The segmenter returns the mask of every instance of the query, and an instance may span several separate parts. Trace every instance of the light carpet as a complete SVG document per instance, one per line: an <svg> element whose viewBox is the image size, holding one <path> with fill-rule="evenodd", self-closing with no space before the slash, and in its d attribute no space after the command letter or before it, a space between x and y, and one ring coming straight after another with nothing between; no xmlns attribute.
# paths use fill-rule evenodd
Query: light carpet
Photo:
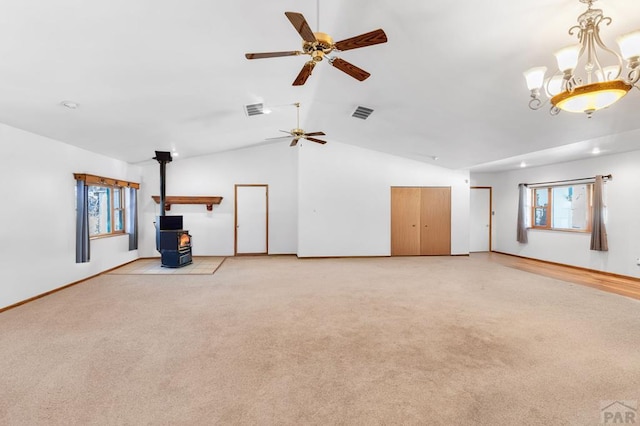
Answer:
<svg viewBox="0 0 640 426"><path fill-rule="evenodd" d="M290 256L228 258L214 275L105 275L0 314L0 425L103 425L316 424L373 425L380 424L479 425L595 425L601 421L603 401L637 401L640 397L640 301L490 263L474 257L418 257L303 260Z"/></svg>

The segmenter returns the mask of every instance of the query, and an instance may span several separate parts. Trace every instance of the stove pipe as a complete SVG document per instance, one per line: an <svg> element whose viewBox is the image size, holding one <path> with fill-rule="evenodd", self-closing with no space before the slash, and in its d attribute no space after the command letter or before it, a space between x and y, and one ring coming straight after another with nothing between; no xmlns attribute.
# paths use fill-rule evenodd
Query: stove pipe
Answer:
<svg viewBox="0 0 640 426"><path fill-rule="evenodd" d="M160 216L165 216L166 181L166 164L172 161L171 153L163 151L155 151L156 156L152 157L159 162L160 166Z"/></svg>

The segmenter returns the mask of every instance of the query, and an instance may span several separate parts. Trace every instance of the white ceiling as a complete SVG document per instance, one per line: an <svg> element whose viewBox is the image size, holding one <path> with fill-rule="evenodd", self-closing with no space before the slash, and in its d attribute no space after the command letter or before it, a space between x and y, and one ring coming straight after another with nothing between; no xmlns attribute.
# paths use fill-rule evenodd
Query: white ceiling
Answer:
<svg viewBox="0 0 640 426"><path fill-rule="evenodd" d="M307 131L325 131L327 140L360 146L449 167L484 172L517 168L522 160L538 165L589 156L592 147L602 144L608 153L640 149L640 122L637 118L640 94L636 89L611 109L598 112L593 118L565 113L552 118L546 110L530 111L522 70L538 65L554 66L553 51L576 41L566 32L586 6L577 0L494 1L347 0L317 0L236 1L186 0L112 0L99 2L76 0L6 0L0 7L0 122L132 163L149 160L156 150L177 150L183 158L254 145L296 126L295 102L301 102L301 127ZM373 74L361 83L326 63L320 63L304 86L291 86L307 57L286 57L247 61L245 52L300 50L301 39L284 15L285 10L303 13L312 29L328 33L337 41L379 28L386 30L388 43L336 54ZM597 4L614 22L601 30L604 40L614 48L616 36L640 27L640 0L601 0ZM273 109L270 115L247 117L243 105L260 102ZM350 117L359 104L375 110L367 121ZM73 111L59 105L62 100L76 101L81 107Z"/></svg>

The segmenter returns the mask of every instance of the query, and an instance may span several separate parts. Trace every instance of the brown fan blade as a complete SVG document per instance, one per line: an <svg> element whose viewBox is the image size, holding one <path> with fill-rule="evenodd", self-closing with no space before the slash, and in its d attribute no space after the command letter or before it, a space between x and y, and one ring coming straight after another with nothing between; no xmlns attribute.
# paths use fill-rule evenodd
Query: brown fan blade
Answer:
<svg viewBox="0 0 640 426"><path fill-rule="evenodd" d="M313 61L307 61L293 83L294 86L297 86L304 85L306 81L311 74L313 69L315 66L315 62Z"/></svg>
<svg viewBox="0 0 640 426"><path fill-rule="evenodd" d="M327 135L323 132L319 131L320 132L316 132L306 133L303 135L307 136L322 136Z"/></svg>
<svg viewBox="0 0 640 426"><path fill-rule="evenodd" d="M291 143L290 146L292 147L297 145L299 138L294 138Z"/></svg>
<svg viewBox="0 0 640 426"><path fill-rule="evenodd" d="M318 139L310 137L306 137L307 140L322 144L326 144L326 141L325 141Z"/></svg>
<svg viewBox="0 0 640 426"><path fill-rule="evenodd" d="M387 42L387 38L385 33L382 29L378 29L367 33L337 42L334 45L337 50L344 51L359 48L365 47L373 45Z"/></svg>
<svg viewBox="0 0 640 426"><path fill-rule="evenodd" d="M292 56L296 56L301 54L304 52L296 51L283 51L281 52L275 52L253 53L246 53L245 56L248 59L257 59L277 57Z"/></svg>
<svg viewBox="0 0 640 426"><path fill-rule="evenodd" d="M294 12L285 12L285 14L296 30L300 35L302 39L308 42L315 42L316 38L313 32L302 14Z"/></svg>
<svg viewBox="0 0 640 426"><path fill-rule="evenodd" d="M344 60L340 58L334 58L330 63L335 67L339 69L347 74L360 81L367 79L371 74L367 72Z"/></svg>

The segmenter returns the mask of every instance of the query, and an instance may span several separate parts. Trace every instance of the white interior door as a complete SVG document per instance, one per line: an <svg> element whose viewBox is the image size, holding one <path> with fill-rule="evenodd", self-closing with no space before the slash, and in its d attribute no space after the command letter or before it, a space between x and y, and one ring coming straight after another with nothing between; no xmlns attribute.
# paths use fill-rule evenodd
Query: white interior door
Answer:
<svg viewBox="0 0 640 426"><path fill-rule="evenodd" d="M268 250L268 189L267 185L236 185L235 189L236 231L236 239L235 254L266 254Z"/></svg>
<svg viewBox="0 0 640 426"><path fill-rule="evenodd" d="M491 188L471 188L470 193L470 252L483 252L490 251L491 217Z"/></svg>

